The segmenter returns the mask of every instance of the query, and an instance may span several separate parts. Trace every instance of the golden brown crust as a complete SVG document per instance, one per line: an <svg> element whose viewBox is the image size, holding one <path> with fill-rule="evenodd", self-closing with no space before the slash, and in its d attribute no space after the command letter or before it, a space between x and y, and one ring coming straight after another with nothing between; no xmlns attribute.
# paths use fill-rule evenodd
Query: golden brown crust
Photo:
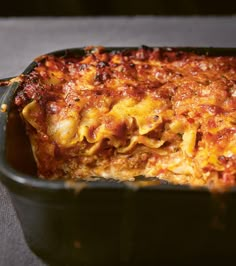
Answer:
<svg viewBox="0 0 236 266"><path fill-rule="evenodd" d="M235 185L236 168L236 57L199 55L192 53L175 50L149 49L145 47L135 50L125 50L121 52L106 52L101 48L87 49L86 55L79 57L64 57L46 56L31 73L25 76L15 101L28 125L28 129L38 167L39 175L46 178L76 178L92 176L111 177L122 180L131 180L137 175L156 176L176 183L198 185L212 184L217 185Z"/></svg>

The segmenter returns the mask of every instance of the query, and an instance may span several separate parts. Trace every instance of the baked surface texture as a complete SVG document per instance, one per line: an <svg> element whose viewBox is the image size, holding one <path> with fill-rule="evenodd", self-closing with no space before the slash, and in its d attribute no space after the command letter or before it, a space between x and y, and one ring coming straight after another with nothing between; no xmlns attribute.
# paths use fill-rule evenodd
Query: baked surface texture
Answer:
<svg viewBox="0 0 236 266"><path fill-rule="evenodd" d="M178 184L225 186L235 184L236 170L236 56L215 56L201 55L177 49L140 48L109 52L101 47L87 47L83 56L76 56L57 57L49 54L41 60L31 73L24 75L15 102L26 125L40 177L54 179L58 178L75 179L96 176L121 180L135 180L135 176L157 177Z"/></svg>

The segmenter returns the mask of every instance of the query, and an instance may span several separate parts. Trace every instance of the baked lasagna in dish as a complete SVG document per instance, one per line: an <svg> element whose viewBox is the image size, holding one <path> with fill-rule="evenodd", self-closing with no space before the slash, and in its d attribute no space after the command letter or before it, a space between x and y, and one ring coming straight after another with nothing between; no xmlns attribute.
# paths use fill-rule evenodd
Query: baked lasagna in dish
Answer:
<svg viewBox="0 0 236 266"><path fill-rule="evenodd" d="M108 51L100 47L87 47L82 56L64 56L46 55L39 60L33 71L21 77L22 82L15 98L15 102L26 125L40 177L51 179L77 179L93 177L113 178L122 181L132 181L138 176L155 177L179 184L202 185L234 185L236 177L236 56L212 56L174 49L164 49L144 47L117 51Z"/></svg>

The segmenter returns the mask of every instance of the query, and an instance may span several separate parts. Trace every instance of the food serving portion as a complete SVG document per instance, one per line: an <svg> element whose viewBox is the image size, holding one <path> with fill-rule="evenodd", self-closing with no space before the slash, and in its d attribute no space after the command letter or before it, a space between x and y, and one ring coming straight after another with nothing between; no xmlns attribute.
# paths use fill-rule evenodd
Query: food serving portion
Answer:
<svg viewBox="0 0 236 266"><path fill-rule="evenodd" d="M46 55L39 60L36 67L28 74L21 76L21 84L14 100L25 123L38 169L38 175L43 178L54 179L84 179L97 176L107 178L112 178L122 181L132 181L138 176L155 177L179 184L218 186L234 185L236 176L236 56L212 56L174 49L149 48L144 46L138 49L126 49L118 51L108 51L101 47L87 47L82 56L64 56Z"/></svg>

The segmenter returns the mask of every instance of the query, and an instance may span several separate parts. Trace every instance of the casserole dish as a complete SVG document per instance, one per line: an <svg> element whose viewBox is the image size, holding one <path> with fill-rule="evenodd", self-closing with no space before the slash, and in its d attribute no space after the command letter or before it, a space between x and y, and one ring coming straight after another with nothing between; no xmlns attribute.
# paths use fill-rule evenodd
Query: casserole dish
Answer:
<svg viewBox="0 0 236 266"><path fill-rule="evenodd" d="M224 264L235 264L236 260L234 255L236 251L234 243L236 234L235 223L236 217L234 213L235 205L235 187L230 188L224 193L212 193L205 187L192 188L188 186L171 185L164 182L152 181L148 182L126 182L120 183L109 180L101 180L88 182L80 181L75 183L62 181L52 181L40 179L36 176L36 171L29 144L12 101L19 84L16 78L8 82L2 82L1 91L1 104L6 104L7 109L0 113L0 145L0 165L1 179L8 189L24 232L25 238L30 248L48 264L63 265L166 265L172 264L189 265L207 264L213 262ZM192 51L202 54L206 53L214 55L236 55L236 49L202 48L181 48L181 50ZM62 56L67 54L80 55L85 51L79 48L65 50L52 53L54 55ZM29 73L35 66L40 57L26 69L23 74ZM123 48L112 48L112 50L119 50Z"/></svg>

